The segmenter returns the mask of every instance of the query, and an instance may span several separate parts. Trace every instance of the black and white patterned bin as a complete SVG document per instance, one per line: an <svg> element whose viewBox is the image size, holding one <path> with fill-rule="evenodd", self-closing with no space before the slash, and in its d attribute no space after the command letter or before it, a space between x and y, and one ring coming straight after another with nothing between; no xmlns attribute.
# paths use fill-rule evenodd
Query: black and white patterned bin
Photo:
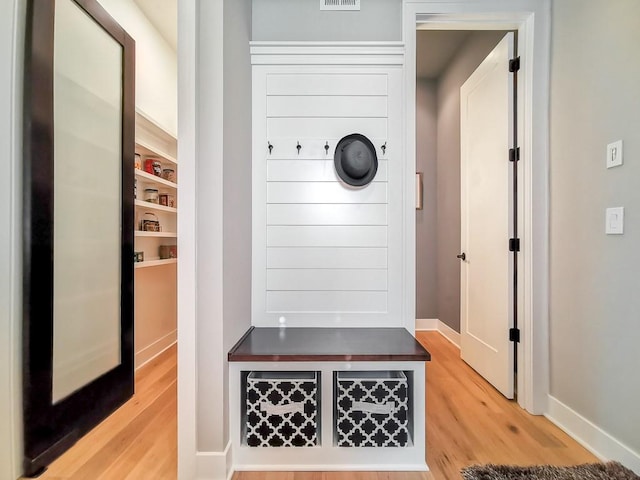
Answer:
<svg viewBox="0 0 640 480"><path fill-rule="evenodd" d="M337 411L336 420L338 446L345 447L404 447L409 444L408 415L408 385L406 375L401 371L373 371L369 372L337 372L336 407Z"/></svg>
<svg viewBox="0 0 640 480"><path fill-rule="evenodd" d="M252 372L247 376L246 417L246 444L252 447L292 447L315 446L318 442L318 403L317 399L318 385L317 372Z"/></svg>

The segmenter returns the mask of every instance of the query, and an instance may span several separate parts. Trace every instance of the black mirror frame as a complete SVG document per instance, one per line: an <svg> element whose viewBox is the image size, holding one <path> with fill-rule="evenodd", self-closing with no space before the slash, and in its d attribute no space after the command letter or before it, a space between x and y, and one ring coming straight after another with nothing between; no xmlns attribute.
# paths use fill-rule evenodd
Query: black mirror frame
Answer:
<svg viewBox="0 0 640 480"><path fill-rule="evenodd" d="M123 62L121 206L121 364L56 404L52 405L53 307L53 160L54 122L53 73L55 0L28 0L25 48L24 113L23 143L24 147L23 188L23 373L24 475L36 475L87 432L132 396L134 375L133 291L134 211L135 85L135 42L95 0L72 0L101 26L123 49Z"/></svg>

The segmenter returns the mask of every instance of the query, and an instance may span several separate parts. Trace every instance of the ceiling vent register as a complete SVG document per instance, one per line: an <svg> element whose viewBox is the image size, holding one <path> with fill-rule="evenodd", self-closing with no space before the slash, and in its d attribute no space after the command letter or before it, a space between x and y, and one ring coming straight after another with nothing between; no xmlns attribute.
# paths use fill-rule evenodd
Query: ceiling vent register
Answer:
<svg viewBox="0 0 640 480"><path fill-rule="evenodd" d="M320 10L360 10L360 0L320 0Z"/></svg>

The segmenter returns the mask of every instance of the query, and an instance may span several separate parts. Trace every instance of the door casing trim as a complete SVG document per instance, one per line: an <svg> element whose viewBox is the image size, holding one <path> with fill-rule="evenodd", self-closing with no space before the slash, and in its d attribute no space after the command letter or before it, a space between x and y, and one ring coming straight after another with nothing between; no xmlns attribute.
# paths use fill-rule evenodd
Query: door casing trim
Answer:
<svg viewBox="0 0 640 480"><path fill-rule="evenodd" d="M519 126L518 141L521 151L519 201L519 227L521 242L521 253L518 262L520 288L518 295L521 340L518 356L519 373L517 379L518 403L530 413L539 414L546 412L549 387L549 122L550 74L550 2L546 0L515 0L504 2L499 0L446 2L434 0L403 0L403 39L405 43L405 130L406 134L405 183L405 206L406 243L404 251L405 284L408 288L415 282L415 223L413 206L415 202L413 190L416 148L415 120L416 68L416 29L467 30L518 30L518 53L521 58L518 91L519 103L518 122ZM415 289L405 288L405 311L415 313Z"/></svg>

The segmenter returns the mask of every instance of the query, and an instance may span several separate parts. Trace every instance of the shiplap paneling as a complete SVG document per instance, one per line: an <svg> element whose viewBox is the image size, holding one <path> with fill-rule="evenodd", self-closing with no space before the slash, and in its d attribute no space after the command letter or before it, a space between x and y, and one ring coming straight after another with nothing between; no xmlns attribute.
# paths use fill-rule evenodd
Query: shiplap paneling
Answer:
<svg viewBox="0 0 640 480"><path fill-rule="evenodd" d="M317 247L321 246L334 247L387 247L387 226L267 226L267 247L276 246L282 246Z"/></svg>
<svg viewBox="0 0 640 480"><path fill-rule="evenodd" d="M387 184L383 182L369 184L364 188L355 188L339 182L268 182L267 187L267 203L290 203L294 204L315 203L325 204L350 203L356 204L361 203L387 203Z"/></svg>
<svg viewBox="0 0 640 480"><path fill-rule="evenodd" d="M361 270L351 269L268 269L267 274L267 291L274 291L382 291L387 292L387 269L366 269Z"/></svg>
<svg viewBox="0 0 640 480"><path fill-rule="evenodd" d="M388 264L387 257L387 248L381 247L370 248L336 247L268 247L267 251L266 264L267 268L279 268L334 269L340 268L365 269L386 269Z"/></svg>
<svg viewBox="0 0 640 480"><path fill-rule="evenodd" d="M267 96L267 117L329 117L333 118L340 117L370 117L387 118L387 96L354 96L318 95L300 95L292 96Z"/></svg>
<svg viewBox="0 0 640 480"><path fill-rule="evenodd" d="M271 73L267 74L266 85L266 95L333 95L356 96L370 96L387 95L387 74L306 74L302 73L284 74Z"/></svg>
<svg viewBox="0 0 640 480"><path fill-rule="evenodd" d="M349 66L281 64L283 57L270 66L254 64L253 91L254 106L253 181L253 321L255 325L278 325L278 318L283 315L295 325L333 326L344 321L344 326L397 325L402 322L401 302L401 227L399 211L402 185L400 171L404 166L401 127L402 69L385 65L363 67L357 62ZM378 171L372 183L359 188L347 185L336 175L333 159L337 143L343 136L358 132L371 140L378 156Z"/></svg>
<svg viewBox="0 0 640 480"><path fill-rule="evenodd" d="M280 225L284 226L303 225L372 225L387 226L387 204L268 204L267 209L267 225Z"/></svg>
<svg viewBox="0 0 640 480"><path fill-rule="evenodd" d="M336 172L333 157L333 150L330 150L331 159L325 160L304 160L300 159L286 160L267 159L267 181L286 181L284 182L294 181L311 182L328 181L339 182L340 180ZM387 181L388 171L388 161L379 159L377 172L373 182Z"/></svg>
<svg viewBox="0 0 640 480"><path fill-rule="evenodd" d="M313 313L317 312L332 313L383 313L387 311L387 292L362 292L346 291L338 292L316 291L310 292L288 291L267 291L266 296L266 310L270 313Z"/></svg>
<svg viewBox="0 0 640 480"><path fill-rule="evenodd" d="M387 135L387 118L311 118L307 117L303 118L267 118L267 138L272 139L282 137L296 138L313 137L321 139L328 138L340 138L352 133L360 133L370 138L385 138Z"/></svg>

